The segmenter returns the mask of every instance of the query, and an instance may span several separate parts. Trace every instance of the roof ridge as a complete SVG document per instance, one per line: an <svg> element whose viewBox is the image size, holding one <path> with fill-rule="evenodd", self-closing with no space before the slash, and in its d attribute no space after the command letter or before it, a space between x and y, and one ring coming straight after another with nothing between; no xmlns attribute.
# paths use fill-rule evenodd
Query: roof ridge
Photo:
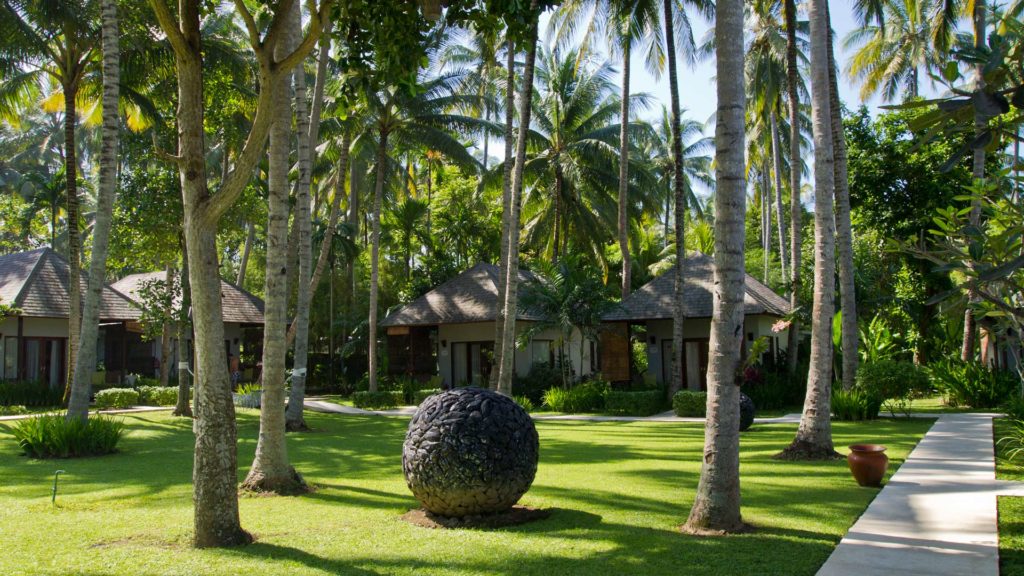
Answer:
<svg viewBox="0 0 1024 576"><path fill-rule="evenodd" d="M48 247L39 248L40 253L35 262L30 272L22 283L13 301L14 308L20 307L26 295L26 289L37 275L43 261L47 255L51 252L55 254L53 250ZM33 251L27 251L26 254Z"/></svg>

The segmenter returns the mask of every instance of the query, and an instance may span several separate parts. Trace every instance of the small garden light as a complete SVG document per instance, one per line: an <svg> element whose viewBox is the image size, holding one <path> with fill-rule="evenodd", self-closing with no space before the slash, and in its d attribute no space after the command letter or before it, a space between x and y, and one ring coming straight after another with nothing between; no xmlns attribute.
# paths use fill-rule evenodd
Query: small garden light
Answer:
<svg viewBox="0 0 1024 576"><path fill-rule="evenodd" d="M64 470L57 470L55 473L51 496L51 504L55 506L55 501L58 489L58 480L60 474L64 473Z"/></svg>

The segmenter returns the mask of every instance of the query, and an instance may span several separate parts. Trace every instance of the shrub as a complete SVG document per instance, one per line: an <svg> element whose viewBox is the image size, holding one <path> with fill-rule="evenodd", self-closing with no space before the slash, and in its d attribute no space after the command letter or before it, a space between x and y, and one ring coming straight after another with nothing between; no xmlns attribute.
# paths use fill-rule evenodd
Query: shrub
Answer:
<svg viewBox="0 0 1024 576"><path fill-rule="evenodd" d="M97 408L126 408L140 404L140 395L138 391L126 388L110 388L96 393L95 398Z"/></svg>
<svg viewBox="0 0 1024 576"><path fill-rule="evenodd" d="M912 363L890 360L879 360L874 362L863 363L857 370L856 387L870 395L882 401L901 400L909 399L916 395L926 392L930 387L929 379L925 373Z"/></svg>
<svg viewBox="0 0 1024 576"><path fill-rule="evenodd" d="M532 365L528 374L524 377L514 376L512 390L514 395L527 397L535 404L541 403L546 390L562 386L562 376L558 368L546 362L539 362Z"/></svg>
<svg viewBox="0 0 1024 576"><path fill-rule="evenodd" d="M6 406L0 405L0 416L20 415L28 413L28 409L22 405L16 405Z"/></svg>
<svg viewBox="0 0 1024 576"><path fill-rule="evenodd" d="M516 396L512 399L518 404L525 410L528 412L533 412L536 408L532 401L528 397L522 396Z"/></svg>
<svg viewBox="0 0 1024 576"><path fill-rule="evenodd" d="M19 421L13 430L13 434L24 452L31 457L40 458L59 458L98 455L114 452L117 444L124 432L124 425L123 421L97 415L85 420L75 418L67 419L61 414L48 414Z"/></svg>
<svg viewBox="0 0 1024 576"><path fill-rule="evenodd" d="M367 391L359 391L352 394L353 403L357 408L371 410L385 409L398 407L404 403L402 392L386 391L371 392Z"/></svg>
<svg viewBox="0 0 1024 576"><path fill-rule="evenodd" d="M1003 411L1007 414L1008 418L1015 421L1019 421L1024 420L1024 399L1018 395L1015 395L1002 406Z"/></svg>
<svg viewBox="0 0 1024 576"><path fill-rule="evenodd" d="M686 390L681 390L674 395L673 400L673 410L678 417L705 417L706 411L707 394L704 392L698 392Z"/></svg>
<svg viewBox="0 0 1024 576"><path fill-rule="evenodd" d="M413 392L412 403L413 404L418 406L420 404L428 397L434 394L442 392L439 388L437 389L417 390Z"/></svg>
<svg viewBox="0 0 1024 576"><path fill-rule="evenodd" d="M144 387L160 387L160 383L159 379L155 378L148 377L138 376L135 381L134 387L137 389Z"/></svg>
<svg viewBox="0 0 1024 576"><path fill-rule="evenodd" d="M948 404L952 406L967 406L979 409L996 408L1014 396L1019 388L1020 382L1014 374L1005 371L991 370L979 362L964 362L957 360L945 360L932 363L928 368L928 373L931 377L933 383L944 395Z"/></svg>
<svg viewBox="0 0 1024 576"><path fill-rule="evenodd" d="M835 420L844 421L856 421L872 419L876 418L881 407L881 401L861 389L855 388L848 391L840 389L833 390L831 397L831 411Z"/></svg>
<svg viewBox="0 0 1024 576"><path fill-rule="evenodd" d="M648 390L646 391L609 391L605 397L605 411L610 413L637 416L648 416L660 412L664 406L663 395L660 390Z"/></svg>
<svg viewBox="0 0 1024 576"><path fill-rule="evenodd" d="M144 405L167 406L171 406L175 405L177 401L178 389L174 387L146 386L140 386L137 390L139 394L139 403Z"/></svg>
<svg viewBox="0 0 1024 576"><path fill-rule="evenodd" d="M58 406L62 403L63 395L63 387L52 388L41 383L28 381L29 382L0 382L0 406L20 405L34 407L53 407Z"/></svg>
<svg viewBox="0 0 1024 576"><path fill-rule="evenodd" d="M592 381L579 384L567 390L556 386L544 392L543 399L544 405L553 411L569 413L594 412L603 408L605 396L609 391L610 386L607 382L599 381Z"/></svg>
<svg viewBox="0 0 1024 576"><path fill-rule="evenodd" d="M775 409L792 407L801 404L805 392L805 388L799 378L783 373L766 371L762 373L759 379L745 379L742 390L760 409Z"/></svg>

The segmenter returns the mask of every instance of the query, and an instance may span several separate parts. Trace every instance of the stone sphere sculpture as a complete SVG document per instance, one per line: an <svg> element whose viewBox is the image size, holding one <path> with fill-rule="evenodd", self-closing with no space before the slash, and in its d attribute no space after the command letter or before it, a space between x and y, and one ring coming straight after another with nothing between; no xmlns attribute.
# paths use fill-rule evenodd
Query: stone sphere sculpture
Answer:
<svg viewBox="0 0 1024 576"><path fill-rule="evenodd" d="M750 428L754 421L756 410L755 405L750 397L743 393L740 393L740 423L739 430L744 431Z"/></svg>
<svg viewBox="0 0 1024 576"><path fill-rule="evenodd" d="M466 517L506 511L512 507L531 486L537 469L539 442L535 426L528 413L511 399L490 390L470 387L446 391L429 397L419 406L410 423L403 446L403 470L409 489L428 512L445 517Z"/></svg>

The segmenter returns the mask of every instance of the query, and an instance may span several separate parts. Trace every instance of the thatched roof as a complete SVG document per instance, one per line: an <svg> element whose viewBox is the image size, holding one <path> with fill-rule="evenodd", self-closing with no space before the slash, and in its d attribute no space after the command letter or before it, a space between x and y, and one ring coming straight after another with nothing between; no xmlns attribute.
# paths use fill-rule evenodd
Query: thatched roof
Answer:
<svg viewBox="0 0 1024 576"><path fill-rule="evenodd" d="M669 270L640 288L623 301L618 308L605 316L604 321L641 321L673 318L673 306L675 265ZM713 258L699 253L685 258L684 314L688 318L711 318L713 309L712 289L713 285ZM789 303L785 299L748 274L745 277L745 314L783 316L790 311Z"/></svg>
<svg viewBox="0 0 1024 576"><path fill-rule="evenodd" d="M381 323L382 327L405 326L425 326L458 323L493 322L497 318L498 298L496 283L500 269L493 264L480 263L462 273L409 303L394 309ZM521 285L536 278L531 272L519 270L519 281ZM516 318L522 320L540 320L540 316L521 311Z"/></svg>
<svg viewBox="0 0 1024 576"><path fill-rule="evenodd" d="M264 324L264 303L261 299L238 286L225 280L221 279L221 297L223 321L244 324ZM145 282L155 280L164 280L166 276L162 270L156 272L142 273L129 275L114 283L113 287L126 295L141 306L140 292ZM180 297L173 302L176 307L180 305ZM180 275L175 277L175 282L180 282Z"/></svg>
<svg viewBox="0 0 1024 576"><path fill-rule="evenodd" d="M63 257L48 247L34 250L0 256L0 303L18 308L24 317L68 318L70 305L69 290L70 266ZM109 286L104 286L101 297L99 316L101 320L113 321L138 320L141 312L124 294ZM87 290L88 277L83 272L78 279L83 297Z"/></svg>

